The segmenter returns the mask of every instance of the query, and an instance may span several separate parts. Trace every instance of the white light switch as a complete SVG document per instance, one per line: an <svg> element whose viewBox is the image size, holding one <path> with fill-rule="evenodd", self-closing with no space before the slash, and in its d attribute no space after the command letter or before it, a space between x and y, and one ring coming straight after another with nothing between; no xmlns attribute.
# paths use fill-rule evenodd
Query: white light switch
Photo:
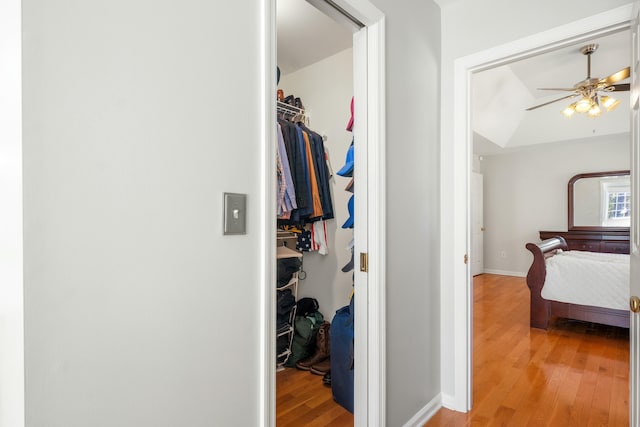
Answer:
<svg viewBox="0 0 640 427"><path fill-rule="evenodd" d="M224 235L235 234L246 234L246 194L224 193Z"/></svg>

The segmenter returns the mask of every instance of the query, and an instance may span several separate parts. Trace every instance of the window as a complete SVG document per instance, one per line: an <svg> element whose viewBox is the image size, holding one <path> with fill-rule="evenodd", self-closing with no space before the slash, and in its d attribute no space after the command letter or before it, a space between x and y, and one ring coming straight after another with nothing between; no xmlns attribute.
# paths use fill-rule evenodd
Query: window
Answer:
<svg viewBox="0 0 640 427"><path fill-rule="evenodd" d="M630 217L631 211L630 206L630 181L619 181L615 182L605 180L601 181L602 209L602 226L619 227L630 227Z"/></svg>
<svg viewBox="0 0 640 427"><path fill-rule="evenodd" d="M608 210L607 219L611 219L628 218L630 215L630 192L612 192L608 194Z"/></svg>

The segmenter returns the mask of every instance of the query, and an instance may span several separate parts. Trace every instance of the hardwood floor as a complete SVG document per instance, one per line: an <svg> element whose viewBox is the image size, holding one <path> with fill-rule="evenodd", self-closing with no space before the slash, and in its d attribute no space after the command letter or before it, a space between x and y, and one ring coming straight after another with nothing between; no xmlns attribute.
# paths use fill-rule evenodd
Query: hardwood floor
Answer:
<svg viewBox="0 0 640 427"><path fill-rule="evenodd" d="M529 293L524 278L484 274L474 278L474 359L473 410L467 414L441 409L424 427L501 426L554 426L627 426L629 406L629 330L575 321L558 320L547 331L529 328ZM333 401L330 388L322 384L322 377L291 368L277 373L277 426L330 426L334 427L353 426L353 415Z"/></svg>
<svg viewBox="0 0 640 427"><path fill-rule="evenodd" d="M529 328L529 293L524 278L486 274L474 277L474 305L473 410L465 414L442 409L424 427L493 426L629 426L629 330L582 322L558 320L547 331Z"/></svg>
<svg viewBox="0 0 640 427"><path fill-rule="evenodd" d="M276 426L281 427L292 427L309 426L320 427L324 426L339 427L353 427L353 415L333 400L331 388L323 384L322 376L314 375L307 371L302 371L295 368L287 368L276 373Z"/></svg>

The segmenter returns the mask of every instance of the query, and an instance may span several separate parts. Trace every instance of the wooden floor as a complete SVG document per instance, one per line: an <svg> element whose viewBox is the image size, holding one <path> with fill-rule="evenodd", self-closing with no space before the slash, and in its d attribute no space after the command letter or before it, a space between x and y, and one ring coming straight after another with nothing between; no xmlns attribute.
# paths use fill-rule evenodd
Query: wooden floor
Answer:
<svg viewBox="0 0 640 427"><path fill-rule="evenodd" d="M442 409L424 426L428 427L497 426L534 427L555 426L628 426L629 348L628 330L587 323L562 320L555 322L548 331L529 328L529 292L523 278L485 274L474 278L474 303L473 410L465 414ZM277 372L277 426L353 426L353 416L333 401L330 388L322 384L322 377L294 369Z"/></svg>
<svg viewBox="0 0 640 427"><path fill-rule="evenodd" d="M353 427L353 415L333 400L331 388L323 384L321 376L312 374L307 371L302 371L295 368L287 368L283 371L277 372L276 377L276 423L278 427L322 426Z"/></svg>
<svg viewBox="0 0 640 427"><path fill-rule="evenodd" d="M529 328L529 293L524 278L484 274L474 279L474 305L473 410L465 414L441 409L424 427L453 426L629 426L629 330L581 322L559 320L547 331Z"/></svg>

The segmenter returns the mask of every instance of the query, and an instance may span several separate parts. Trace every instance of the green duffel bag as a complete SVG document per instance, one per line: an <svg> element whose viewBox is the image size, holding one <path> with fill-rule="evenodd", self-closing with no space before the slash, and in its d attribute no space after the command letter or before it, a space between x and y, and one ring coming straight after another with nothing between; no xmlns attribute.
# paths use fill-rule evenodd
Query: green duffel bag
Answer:
<svg viewBox="0 0 640 427"><path fill-rule="evenodd" d="M294 335L291 347L291 354L285 366L294 367L297 362L312 355L316 347L316 339L317 331L324 321L323 315L318 310L305 316L296 316L294 320Z"/></svg>

